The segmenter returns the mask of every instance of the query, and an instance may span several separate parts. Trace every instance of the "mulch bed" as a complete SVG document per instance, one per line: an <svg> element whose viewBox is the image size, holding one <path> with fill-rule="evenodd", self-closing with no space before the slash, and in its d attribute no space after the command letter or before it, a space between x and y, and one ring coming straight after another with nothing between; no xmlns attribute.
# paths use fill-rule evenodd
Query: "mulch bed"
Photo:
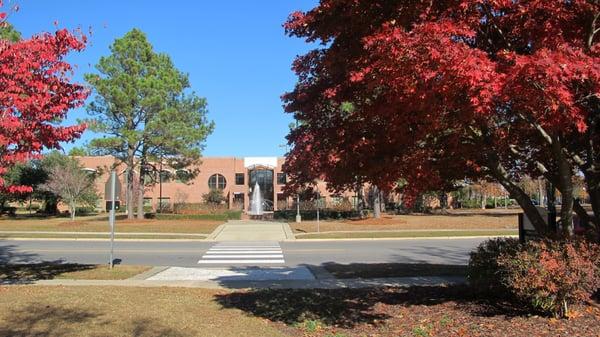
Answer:
<svg viewBox="0 0 600 337"><path fill-rule="evenodd" d="M573 317L569 319L556 319L548 317L530 315L504 301L497 299L483 299L470 295L469 289L464 286L424 287L367 289L305 290L262 290L237 292L217 296L216 300L225 307L241 309L251 315L263 318L290 336L415 336L419 337L438 336L498 337L503 336L546 336L551 337L568 336L595 337L600 336L600 309L596 306L577 306L572 308Z"/></svg>

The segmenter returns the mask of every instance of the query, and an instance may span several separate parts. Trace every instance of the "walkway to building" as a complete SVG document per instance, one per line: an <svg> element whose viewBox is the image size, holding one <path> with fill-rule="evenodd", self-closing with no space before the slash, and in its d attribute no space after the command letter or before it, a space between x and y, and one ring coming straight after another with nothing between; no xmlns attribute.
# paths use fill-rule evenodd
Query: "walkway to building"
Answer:
<svg viewBox="0 0 600 337"><path fill-rule="evenodd" d="M226 223L218 227L207 239L217 241L267 241L276 242L294 240L294 236L291 229L287 223L262 221L244 220L231 220Z"/></svg>

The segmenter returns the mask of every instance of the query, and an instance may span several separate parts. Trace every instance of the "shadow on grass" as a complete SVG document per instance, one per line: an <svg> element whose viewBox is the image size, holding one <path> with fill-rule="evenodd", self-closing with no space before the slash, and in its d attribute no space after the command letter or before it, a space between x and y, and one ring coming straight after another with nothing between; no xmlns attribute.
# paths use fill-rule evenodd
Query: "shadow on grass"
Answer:
<svg viewBox="0 0 600 337"><path fill-rule="evenodd" d="M0 336L22 337L78 336L95 336L99 335L106 336L125 335L139 337L163 336L178 337L183 335L172 329L149 319L135 319L130 322L117 322L117 318L107 317L96 310L86 309L77 309L48 305L44 303L36 303L17 310L13 311L7 320L5 320L0 328Z"/></svg>
<svg viewBox="0 0 600 337"><path fill-rule="evenodd" d="M394 288L360 289L272 289L245 291L216 295L215 300L225 308L236 308L255 316L291 325L298 324L308 320L317 320L327 325L350 329L360 324L378 325L393 317L381 309L380 304L408 307L413 306L430 306L452 301L462 310L472 315L491 316L499 315L508 316L517 316L527 314L512 306L507 302L496 299L483 299L473 295L467 285L445 286Z"/></svg>
<svg viewBox="0 0 600 337"><path fill-rule="evenodd" d="M0 336L7 336L18 337L33 336L40 337L69 335L75 332L70 326L73 324L85 324L97 318L97 314L82 310L57 307L40 303L35 305L30 305L24 308L13 311L8 319L3 324L0 328Z"/></svg>
<svg viewBox="0 0 600 337"><path fill-rule="evenodd" d="M329 262L322 265L326 270L337 278L343 279L356 278L373 278L396 277L418 277L441 276L466 276L467 272L467 265L461 265L436 264L420 263L363 263L341 264Z"/></svg>
<svg viewBox="0 0 600 337"><path fill-rule="evenodd" d="M94 265L62 263L58 262L48 262L25 264L18 264L0 265L0 284L5 283L16 283L23 284L32 283L39 280L48 280L64 273L87 270L96 268L96 266Z"/></svg>

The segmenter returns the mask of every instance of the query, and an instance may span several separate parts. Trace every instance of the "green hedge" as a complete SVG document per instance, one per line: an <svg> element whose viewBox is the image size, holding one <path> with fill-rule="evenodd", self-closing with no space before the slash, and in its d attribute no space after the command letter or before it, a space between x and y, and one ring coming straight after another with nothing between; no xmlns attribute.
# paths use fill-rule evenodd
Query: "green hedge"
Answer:
<svg viewBox="0 0 600 337"><path fill-rule="evenodd" d="M216 220L220 221L233 220L237 220L241 219L242 212L239 210L226 210L228 211L211 214L177 214L155 213L147 213L146 218L156 219L161 220Z"/></svg>
<svg viewBox="0 0 600 337"><path fill-rule="evenodd" d="M84 215L97 213L96 208L92 206L84 206L82 207L76 207L76 215Z"/></svg>
<svg viewBox="0 0 600 337"><path fill-rule="evenodd" d="M328 209L319 210L319 218L323 220L332 219L345 219L359 217L359 213L355 210L348 211L344 211ZM280 210L274 212L274 219L289 220L294 220L297 214L297 210ZM316 220L317 217L316 210L307 211L305 210L301 210L300 213L302 220Z"/></svg>

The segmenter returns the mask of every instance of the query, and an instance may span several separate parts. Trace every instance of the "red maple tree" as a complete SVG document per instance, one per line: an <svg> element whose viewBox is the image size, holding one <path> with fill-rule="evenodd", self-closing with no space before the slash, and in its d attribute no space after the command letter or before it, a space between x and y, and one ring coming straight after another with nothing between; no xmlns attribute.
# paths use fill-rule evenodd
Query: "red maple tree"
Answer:
<svg viewBox="0 0 600 337"><path fill-rule="evenodd" d="M454 0L445 1L322 0L317 7L307 12L293 12L285 25L287 34L322 43L320 47L296 59L293 68L298 75L298 82L294 90L282 96L287 110L300 122L287 138L292 146L285 168L292 182L298 185L309 183L316 178L325 178L333 189L345 189L365 181L390 190L401 177L407 181L404 193L408 202L423 190L449 189L458 179L484 179L500 183L520 205L540 233L549 234L550 230L528 196L516 183L524 176L543 176L556 186L562 197L561 220L570 225L573 210L599 229L600 201L600 148L598 136L600 111L600 0L553 1L541 0ZM583 173L595 216L589 216L573 195L573 176Z"/></svg>
<svg viewBox="0 0 600 337"><path fill-rule="evenodd" d="M30 186L6 186L2 177L10 167L16 163L40 156L44 149L60 149L60 142L70 141L79 137L86 125L64 126L57 125L65 118L68 111L83 104L89 93L85 87L71 81L72 66L63 59L71 51L79 51L83 49L86 41L84 36L78 36L64 29L51 34L46 32L30 38L14 42L0 39L0 190L12 192L30 192ZM0 13L0 17L4 20L6 14Z"/></svg>

